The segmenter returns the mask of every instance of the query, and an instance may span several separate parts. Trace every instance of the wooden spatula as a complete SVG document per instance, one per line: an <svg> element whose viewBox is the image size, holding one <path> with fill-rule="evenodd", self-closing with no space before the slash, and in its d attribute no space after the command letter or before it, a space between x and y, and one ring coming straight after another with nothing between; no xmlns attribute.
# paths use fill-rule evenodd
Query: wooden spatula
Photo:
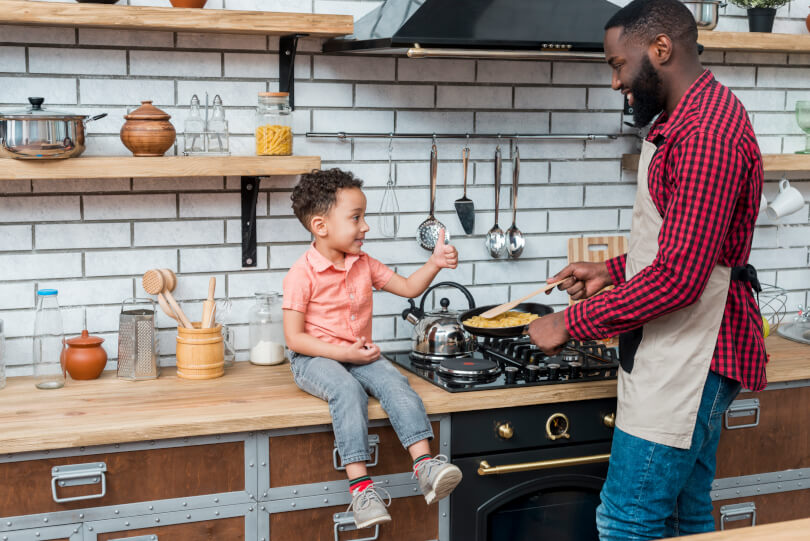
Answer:
<svg viewBox="0 0 810 541"><path fill-rule="evenodd" d="M484 318L490 319L495 317L510 310L525 301L539 294L553 289L559 282L554 282L548 284L537 290L518 299L497 306L479 315Z"/></svg>
<svg viewBox="0 0 810 541"><path fill-rule="evenodd" d="M216 306L214 298L214 294L216 285L216 277L210 277L209 284L208 295L207 299L203 304L203 311L201 328L210 328L213 326L214 316Z"/></svg>

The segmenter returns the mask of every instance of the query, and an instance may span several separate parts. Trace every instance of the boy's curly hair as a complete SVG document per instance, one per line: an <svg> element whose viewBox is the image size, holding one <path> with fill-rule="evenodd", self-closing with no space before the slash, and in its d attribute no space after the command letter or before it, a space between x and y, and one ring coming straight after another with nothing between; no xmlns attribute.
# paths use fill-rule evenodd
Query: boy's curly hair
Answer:
<svg viewBox="0 0 810 541"><path fill-rule="evenodd" d="M361 188L364 182L357 178L350 172L336 168L326 170L315 170L310 173L302 175L300 181L293 190L291 196L292 206L294 213L301 223L309 230L309 222L313 216L327 214L336 202L337 192L342 189L351 188Z"/></svg>

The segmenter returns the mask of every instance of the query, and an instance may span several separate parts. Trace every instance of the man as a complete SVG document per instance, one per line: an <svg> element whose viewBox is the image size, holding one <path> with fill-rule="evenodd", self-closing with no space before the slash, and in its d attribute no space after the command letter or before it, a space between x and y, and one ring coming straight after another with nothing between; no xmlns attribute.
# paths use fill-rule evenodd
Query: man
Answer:
<svg viewBox="0 0 810 541"><path fill-rule="evenodd" d="M587 299L561 312L535 320L530 327L531 339L547 353L558 351L568 339L596 339L623 334L619 375L617 416L608 475L596 517L601 541L654 539L714 530L710 493L723 414L742 386L755 391L765 388L765 355L761 317L751 288L759 287L753 267L747 264L761 194L763 172L760 152L746 112L736 97L700 65L696 29L692 14L677 0L635 0L616 13L605 26L605 55L612 70L612 88L626 95L633 108L636 126L644 126L659 115L642 146L628 254L602 263L572 263L552 278L575 299ZM594 295L610 284L614 289Z"/></svg>

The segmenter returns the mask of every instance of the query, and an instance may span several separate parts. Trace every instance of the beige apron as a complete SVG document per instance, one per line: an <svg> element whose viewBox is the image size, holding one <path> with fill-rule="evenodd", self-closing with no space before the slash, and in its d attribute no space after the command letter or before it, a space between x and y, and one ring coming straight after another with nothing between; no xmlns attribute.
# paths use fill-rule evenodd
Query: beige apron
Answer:
<svg viewBox="0 0 810 541"><path fill-rule="evenodd" d="M618 401L616 426L627 433L653 442L683 449L690 447L703 388L714 352L725 307L730 282L731 270L727 267L716 264L703 294L696 303L646 323L631 374L620 368L618 382ZM637 194L634 202L631 233L626 265L626 276L628 280L653 262L658 252L658 236L663 220L650 196L648 184L648 167L657 148L654 144L644 140L638 169ZM688 283L683 287L694 287Z"/></svg>

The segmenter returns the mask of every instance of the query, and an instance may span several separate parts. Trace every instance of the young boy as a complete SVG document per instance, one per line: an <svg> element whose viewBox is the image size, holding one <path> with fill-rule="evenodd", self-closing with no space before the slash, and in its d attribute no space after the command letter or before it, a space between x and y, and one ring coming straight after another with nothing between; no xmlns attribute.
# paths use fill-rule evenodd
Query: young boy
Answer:
<svg viewBox="0 0 810 541"><path fill-rule="evenodd" d="M292 352L291 369L296 383L302 390L328 401L337 446L349 479L356 527L363 528L391 520L384 503L367 472L365 463L371 458L368 449L368 393L377 398L386 412L401 442L413 459L413 469L428 504L448 496L462 479L461 471L441 455L431 458L428 440L434 437L422 401L409 385L407 378L380 354L380 348L372 342L372 288L380 289L408 298L421 295L442 268L457 268L458 254L454 247L445 244L443 234L428 262L406 279L361 250L366 232L370 229L365 220L366 199L361 189L362 181L338 168L303 175L291 196L294 213L315 239L310 249L292 266L283 283L283 319L286 342Z"/></svg>

